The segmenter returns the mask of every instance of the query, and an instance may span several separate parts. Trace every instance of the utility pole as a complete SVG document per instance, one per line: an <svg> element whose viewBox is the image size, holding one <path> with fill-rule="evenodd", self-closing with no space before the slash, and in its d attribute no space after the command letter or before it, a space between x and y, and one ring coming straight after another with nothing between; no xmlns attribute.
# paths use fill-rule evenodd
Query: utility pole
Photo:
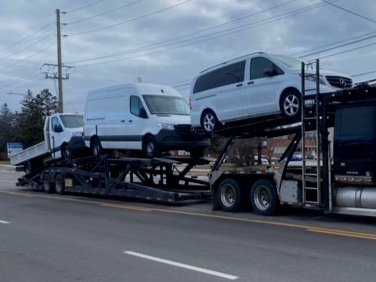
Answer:
<svg viewBox="0 0 376 282"><path fill-rule="evenodd" d="M58 77L58 111L63 114L63 89L62 64L62 60L61 39L61 35L60 14L60 10L56 8L56 15L57 21L56 19L57 25L57 57Z"/></svg>
<svg viewBox="0 0 376 282"><path fill-rule="evenodd" d="M74 67L68 66L62 64L62 59L61 28L60 14L66 12L60 12L60 9L56 9L56 15L57 37L57 64L53 64L47 63L43 64L41 68L41 72L45 74L46 79L58 79L58 112L63 113L64 111L63 104L64 106L63 99L63 80L69 79L69 75L68 71ZM62 72L64 68L65 72Z"/></svg>

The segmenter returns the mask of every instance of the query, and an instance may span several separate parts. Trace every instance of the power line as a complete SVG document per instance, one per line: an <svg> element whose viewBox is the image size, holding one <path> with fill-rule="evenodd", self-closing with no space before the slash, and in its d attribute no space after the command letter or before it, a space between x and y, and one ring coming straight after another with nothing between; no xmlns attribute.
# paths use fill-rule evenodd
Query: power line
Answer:
<svg viewBox="0 0 376 282"><path fill-rule="evenodd" d="M19 44L28 39L39 32L45 29L49 26L53 24L55 22L51 22L45 25L33 32L24 37L17 41L9 44L0 50L0 52L3 52L5 50L9 49L9 48Z"/></svg>
<svg viewBox="0 0 376 282"><path fill-rule="evenodd" d="M285 2L258 12L249 14L246 15L224 23L216 25L192 32L191 33L180 36L165 40L160 42L142 46L136 49L133 49L118 53L114 54L101 56L88 59L84 59L71 62L69 63L72 64L79 63L89 61L103 59L117 56L125 54L131 52L135 51L139 51L141 49L146 49L158 47L165 45L167 43L173 43L179 39L184 39L193 35L197 36L198 34L223 26L242 20L242 19L252 17L269 11L289 4L293 2L296 2L298 0L291 0L286 2Z"/></svg>
<svg viewBox="0 0 376 282"><path fill-rule="evenodd" d="M364 48L371 46L372 46L376 45L376 42L368 44L361 46L360 46L350 49L346 50L331 54L322 56L317 58L318 59L326 58L341 54L353 51Z"/></svg>
<svg viewBox="0 0 376 282"><path fill-rule="evenodd" d="M375 73L376 73L376 70L372 70L374 71L370 71L356 74L351 75L351 77L356 77L370 74Z"/></svg>
<svg viewBox="0 0 376 282"><path fill-rule="evenodd" d="M2 91L11 87L13 88L17 88L20 83L19 82L26 80L31 77L33 77L37 75L37 74L40 75L39 69L38 71L34 70L33 71L24 76L20 78L17 78L17 82L15 82L9 83L4 86L3 86L0 88L1 90ZM25 83L20 84L22 85ZM18 86L15 86L16 85Z"/></svg>
<svg viewBox="0 0 376 282"><path fill-rule="evenodd" d="M67 23L67 25L70 25L78 23L102 16L116 11L120 10L138 3L144 1L142 0L139 0L132 2L116 8L109 10L106 11L92 16L86 18L73 21Z"/></svg>
<svg viewBox="0 0 376 282"><path fill-rule="evenodd" d="M26 61L31 58L44 51L52 47L51 43L38 50L30 55L11 63L5 66L3 66L3 68L7 68L12 67L22 62Z"/></svg>
<svg viewBox="0 0 376 282"><path fill-rule="evenodd" d="M98 3L105 1L103 0L96 0L98 1L94 1L87 4L79 7L73 10L66 12L69 13L74 13L78 11L89 7L97 4Z"/></svg>
<svg viewBox="0 0 376 282"><path fill-rule="evenodd" d="M326 4L322 3L318 3L305 7L293 10L289 12L275 16L265 19L245 24L235 27L220 31L214 32L213 33L186 39L169 43L170 44L159 44L161 45L156 44L150 45L143 48L132 49L120 54L128 54L141 53L142 49L146 51L151 49L152 50L156 48L157 50L146 53L141 54L137 56L149 55L153 53L162 51L157 49L160 48L164 48L162 47L173 46L168 48L170 50L179 48L185 46L191 45L197 43L206 41L221 37L245 30L246 29L252 28L279 20L290 16L302 13L321 6ZM113 61L124 60L119 58L118 59L95 63L89 64L79 64L82 65L93 65L97 64L115 62ZM98 57L93 59L80 60L79 62L87 62L102 59ZM74 62L69 62L69 64L73 64L78 62L78 61ZM109 55L105 57L115 57L113 55ZM132 58L136 57L133 54ZM164 51L167 49L162 49ZM128 59L127 57L123 59Z"/></svg>
<svg viewBox="0 0 376 282"><path fill-rule="evenodd" d="M337 8L341 10L345 11L356 16L364 19L373 23L376 23L376 21L373 19L360 14L348 9L332 3L332 2L325 0L320 0L327 4Z"/></svg>
<svg viewBox="0 0 376 282"><path fill-rule="evenodd" d="M349 40L360 39L366 38L368 36L376 33L376 31L371 31L373 32L369 32L357 36L333 42L329 44L322 45L318 47L313 48L300 53L296 53L291 56L298 57L298 58L307 56L309 55L306 55L307 52L311 52L325 48L335 46L335 44L339 44L348 42Z"/></svg>
<svg viewBox="0 0 376 282"><path fill-rule="evenodd" d="M55 33L51 33L49 34L48 34L42 38L32 43L17 51L13 53L11 53L11 54L0 58L0 60L5 59L3 58L10 59L9 55L10 56L14 56L17 55L30 48L43 41L54 34Z"/></svg>
<svg viewBox="0 0 376 282"><path fill-rule="evenodd" d="M299 56L298 58L302 58L307 57L321 53L336 49L350 45L357 43L374 38L376 37L376 35L372 35L361 39L351 41L351 42L346 43L321 50L307 54L303 56Z"/></svg>
<svg viewBox="0 0 376 282"><path fill-rule="evenodd" d="M132 18L125 21L124 21L109 25L103 27L85 31L68 35L69 36L75 36L82 35L98 31L111 28L117 26L130 22L138 20L163 12L184 4L193 0L186 0L178 3L159 10L149 13L145 14L141 16Z"/></svg>

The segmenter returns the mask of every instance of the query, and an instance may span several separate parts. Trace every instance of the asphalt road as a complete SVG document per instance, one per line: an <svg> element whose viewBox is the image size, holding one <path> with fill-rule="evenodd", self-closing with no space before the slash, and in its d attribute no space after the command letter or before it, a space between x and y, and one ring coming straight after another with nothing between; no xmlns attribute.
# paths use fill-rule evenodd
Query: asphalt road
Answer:
<svg viewBox="0 0 376 282"><path fill-rule="evenodd" d="M336 216L297 210L285 210L275 217L260 217L249 212L227 213L211 210L210 203L178 206L166 206L149 203L128 202L111 199L69 195L50 195L26 190L15 186L17 176L15 172L0 171L0 282L27 281L165 281L272 281L342 281L375 281L376 265L376 219Z"/></svg>

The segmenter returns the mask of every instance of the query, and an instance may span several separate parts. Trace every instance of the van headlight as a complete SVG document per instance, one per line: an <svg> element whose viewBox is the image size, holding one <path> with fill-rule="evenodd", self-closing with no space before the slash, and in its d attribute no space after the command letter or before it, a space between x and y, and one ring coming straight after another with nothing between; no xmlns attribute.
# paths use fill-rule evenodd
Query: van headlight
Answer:
<svg viewBox="0 0 376 282"><path fill-rule="evenodd" d="M161 129L174 130L175 128L174 124L165 123L157 122L157 124Z"/></svg>
<svg viewBox="0 0 376 282"><path fill-rule="evenodd" d="M316 74L307 74L306 72L305 76L305 80L311 81L315 83L316 83L317 79L317 78ZM319 83L323 85L326 85L326 83L323 75L319 75Z"/></svg>

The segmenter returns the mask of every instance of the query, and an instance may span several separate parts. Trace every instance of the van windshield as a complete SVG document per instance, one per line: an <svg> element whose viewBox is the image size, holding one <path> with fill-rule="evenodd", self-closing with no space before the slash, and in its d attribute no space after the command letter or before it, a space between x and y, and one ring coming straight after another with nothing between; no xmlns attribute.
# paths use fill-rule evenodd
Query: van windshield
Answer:
<svg viewBox="0 0 376 282"><path fill-rule="evenodd" d="M62 115L61 118L61 120L64 125L64 127L69 128L76 128L83 127L83 116L81 115Z"/></svg>
<svg viewBox="0 0 376 282"><path fill-rule="evenodd" d="M180 97L173 96L157 95L143 95L146 104L151 114L160 114L183 115L190 115L189 107L187 102L184 98Z"/></svg>
<svg viewBox="0 0 376 282"><path fill-rule="evenodd" d="M301 66L302 61L299 60L295 58L290 56L280 55L274 55L276 59L289 68L300 68Z"/></svg>

